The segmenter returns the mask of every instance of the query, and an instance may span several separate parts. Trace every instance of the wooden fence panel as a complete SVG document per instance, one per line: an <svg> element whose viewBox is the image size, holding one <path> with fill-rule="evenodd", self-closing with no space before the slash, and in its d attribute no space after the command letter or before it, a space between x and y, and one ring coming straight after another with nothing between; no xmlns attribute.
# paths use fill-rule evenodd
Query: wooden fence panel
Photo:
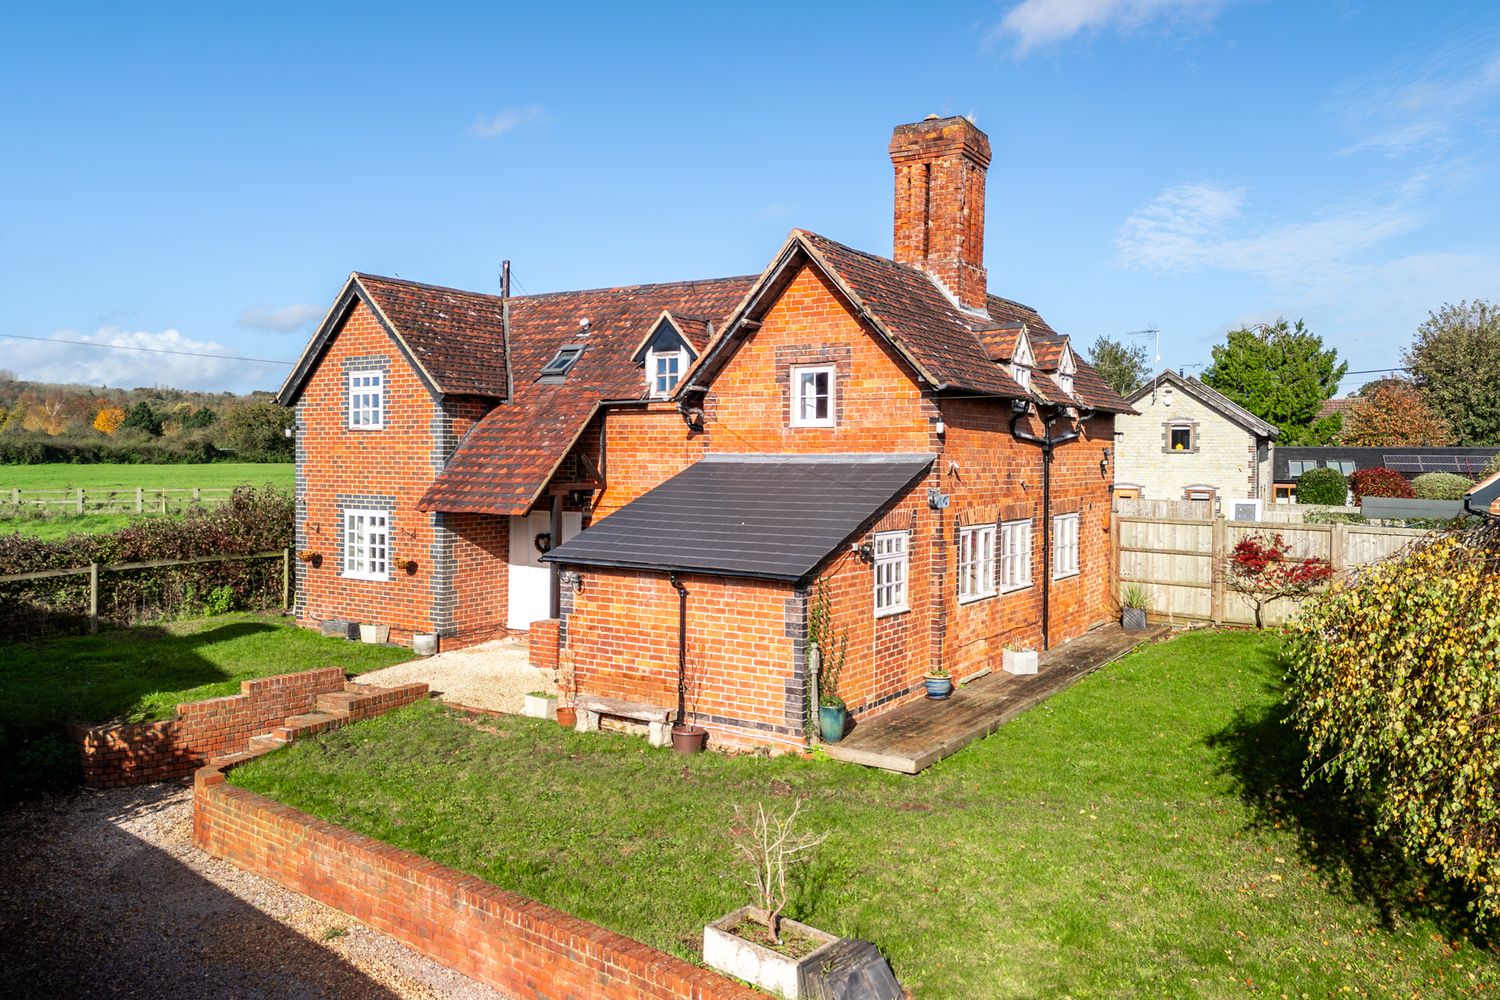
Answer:
<svg viewBox="0 0 1500 1000"><path fill-rule="evenodd" d="M1228 555L1242 538L1257 533L1279 533L1287 542L1294 558L1325 558L1340 573L1392 556L1431 532L1425 530L1340 524L1324 525L1155 518L1117 516L1117 584L1141 583L1153 594L1153 616L1169 620L1198 620L1226 624L1254 624L1254 606L1226 585ZM1296 602L1284 600L1267 605L1262 618L1267 625L1281 624L1296 612Z"/></svg>
<svg viewBox="0 0 1500 1000"><path fill-rule="evenodd" d="M1122 516L1154 518L1209 521L1213 516L1213 502L1205 500L1198 501L1180 500L1114 498L1114 512Z"/></svg>
<svg viewBox="0 0 1500 1000"><path fill-rule="evenodd" d="M200 504L219 504L227 502L233 493L233 487L182 487L176 488L62 489L10 489L0 493L13 506L39 507L65 513L176 513Z"/></svg>

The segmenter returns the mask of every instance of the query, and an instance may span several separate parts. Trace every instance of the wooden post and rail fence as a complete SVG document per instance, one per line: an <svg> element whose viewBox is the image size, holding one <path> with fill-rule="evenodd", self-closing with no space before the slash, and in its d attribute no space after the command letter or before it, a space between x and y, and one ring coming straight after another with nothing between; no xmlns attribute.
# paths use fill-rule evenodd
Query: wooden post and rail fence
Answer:
<svg viewBox="0 0 1500 1000"><path fill-rule="evenodd" d="M13 488L0 492L0 497L17 507L28 506L41 508L56 513L158 513L165 514L204 504L219 504L229 501L234 487L134 488L111 489L25 489Z"/></svg>
<svg viewBox="0 0 1500 1000"><path fill-rule="evenodd" d="M282 608L289 611L291 603L293 550L289 547L281 550L235 555L217 555L180 559L170 559L103 565L94 562L87 566L52 570L44 570L0 576L0 584L73 576L86 575L89 580L88 610L87 614L90 634L97 634L99 621L99 582L101 573L143 570L202 564L273 559L280 559L282 563Z"/></svg>
<svg viewBox="0 0 1500 1000"><path fill-rule="evenodd" d="M1111 537L1112 559L1117 585L1140 584L1149 590L1153 600L1152 617L1167 621L1200 621L1218 624L1254 624L1254 607L1227 585L1229 557L1239 540L1251 534L1280 534L1290 546L1290 556L1301 559L1320 558L1328 561L1336 574L1392 556L1431 532L1425 529L1392 528L1357 524L1295 524L1266 521L1230 521L1225 519L1171 518L1116 515ZM1283 623L1295 610L1295 601L1276 601L1265 608L1266 625Z"/></svg>

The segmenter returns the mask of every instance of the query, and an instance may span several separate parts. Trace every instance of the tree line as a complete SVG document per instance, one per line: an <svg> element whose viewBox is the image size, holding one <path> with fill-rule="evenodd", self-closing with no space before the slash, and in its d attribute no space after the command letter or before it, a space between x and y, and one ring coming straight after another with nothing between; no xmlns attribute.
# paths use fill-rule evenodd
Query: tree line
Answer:
<svg viewBox="0 0 1500 1000"><path fill-rule="evenodd" d="M294 425L291 411L276 404L271 394L200 393L159 387L122 389L18 380L11 372L0 370L0 464L59 462L196 462L230 458L241 461L285 462L293 458L293 442L287 433Z"/></svg>
<svg viewBox="0 0 1500 1000"><path fill-rule="evenodd" d="M1500 307L1481 299L1442 306L1421 323L1402 355L1403 374L1368 381L1340 410L1329 411L1326 402L1334 397L1350 366L1300 321L1281 320L1232 330L1212 351L1212 362L1201 376L1201 381L1280 429L1279 444L1384 447L1500 446ZM1147 348L1100 336L1089 353L1093 365L1111 386L1126 396L1153 377Z"/></svg>

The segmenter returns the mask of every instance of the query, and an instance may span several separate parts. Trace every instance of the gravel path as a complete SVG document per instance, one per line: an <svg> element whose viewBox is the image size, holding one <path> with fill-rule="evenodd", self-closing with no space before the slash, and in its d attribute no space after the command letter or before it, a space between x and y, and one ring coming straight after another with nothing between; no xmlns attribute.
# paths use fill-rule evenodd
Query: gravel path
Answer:
<svg viewBox="0 0 1500 1000"><path fill-rule="evenodd" d="M361 675L358 681L378 685L393 685L425 681L440 700L455 704L516 714L522 711L523 695L535 691L556 692L555 680L548 673L531 666L527 661L527 647L524 639L503 639L407 662Z"/></svg>
<svg viewBox="0 0 1500 1000"><path fill-rule="evenodd" d="M173 783L99 792L87 790L7 809L0 821L0 997L28 997L275 998L309 998L505 1000L498 993L431 960L325 906L199 852L191 842L191 791Z"/></svg>

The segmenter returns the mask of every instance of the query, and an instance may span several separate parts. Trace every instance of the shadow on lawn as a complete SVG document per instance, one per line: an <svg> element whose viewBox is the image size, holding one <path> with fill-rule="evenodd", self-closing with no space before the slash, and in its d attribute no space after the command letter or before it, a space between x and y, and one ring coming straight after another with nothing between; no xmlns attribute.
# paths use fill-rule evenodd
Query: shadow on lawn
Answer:
<svg viewBox="0 0 1500 1000"><path fill-rule="evenodd" d="M1228 726L1208 738L1207 744L1222 755L1221 772L1235 780L1240 796L1253 810L1252 827L1283 830L1295 836L1304 859L1317 868L1332 890L1376 910L1380 924L1389 930L1404 920L1427 919L1449 937L1464 937L1482 948L1496 943L1492 933L1474 924L1466 908L1472 897L1457 885L1436 879L1425 866L1408 858L1392 837L1376 834L1372 806L1338 782L1320 779L1305 788L1302 773L1306 752L1297 730L1286 721L1290 710L1280 700L1282 691L1278 682L1269 686L1279 700L1267 707L1240 710Z"/></svg>
<svg viewBox="0 0 1500 1000"><path fill-rule="evenodd" d="M0 803L76 785L82 777L77 747L66 734L69 723L92 724L127 719L139 711L149 697L163 691L186 690L231 679L231 674L197 652L205 646L276 630L275 625L243 620L188 634L176 634L156 626L140 626L88 636L68 636L27 643L0 643Z"/></svg>

